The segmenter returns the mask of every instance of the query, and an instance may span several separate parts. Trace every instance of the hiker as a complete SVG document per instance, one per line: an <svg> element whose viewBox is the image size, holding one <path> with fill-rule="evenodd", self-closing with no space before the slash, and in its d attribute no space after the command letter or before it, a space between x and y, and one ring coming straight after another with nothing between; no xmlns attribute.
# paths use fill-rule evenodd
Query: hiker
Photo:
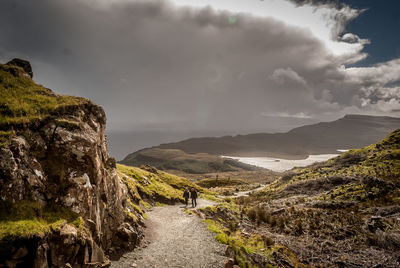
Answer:
<svg viewBox="0 0 400 268"><path fill-rule="evenodd" d="M183 196L185 200L185 204L186 208L188 206L188 202L189 196L190 195L188 187L186 187L184 191Z"/></svg>
<svg viewBox="0 0 400 268"><path fill-rule="evenodd" d="M196 207L197 206L197 202L196 200L198 196L197 191L193 188L191 188L191 193L190 193L192 201L192 207Z"/></svg>

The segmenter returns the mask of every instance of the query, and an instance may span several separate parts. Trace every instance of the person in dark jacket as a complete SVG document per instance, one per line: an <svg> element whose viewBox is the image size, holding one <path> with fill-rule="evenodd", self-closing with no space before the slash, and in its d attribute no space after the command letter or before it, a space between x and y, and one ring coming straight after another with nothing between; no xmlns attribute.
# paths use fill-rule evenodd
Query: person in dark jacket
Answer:
<svg viewBox="0 0 400 268"><path fill-rule="evenodd" d="M186 187L184 191L183 196L185 200L185 205L187 208L188 204L188 200L190 195L189 189Z"/></svg>
<svg viewBox="0 0 400 268"><path fill-rule="evenodd" d="M191 192L190 193L192 201L192 207L196 207L197 205L197 200L196 200L198 196L197 191L193 188L191 188Z"/></svg>

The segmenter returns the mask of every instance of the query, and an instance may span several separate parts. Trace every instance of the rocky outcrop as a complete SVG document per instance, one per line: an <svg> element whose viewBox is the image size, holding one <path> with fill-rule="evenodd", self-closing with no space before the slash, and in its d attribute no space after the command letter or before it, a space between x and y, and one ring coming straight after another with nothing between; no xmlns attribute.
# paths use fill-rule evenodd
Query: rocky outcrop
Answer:
<svg viewBox="0 0 400 268"><path fill-rule="evenodd" d="M31 78L33 77L33 73L32 68L29 62L28 61L16 58L7 63L7 65L13 66L17 66L22 68L27 75Z"/></svg>
<svg viewBox="0 0 400 268"><path fill-rule="evenodd" d="M28 124L8 127L13 131L7 146L0 149L0 192L2 215L12 215L12 211L5 211L9 203L12 206L24 201L34 202L42 207L53 206L65 208L82 219L81 227L65 223L60 227L26 237L3 237L0 253L0 267L63 267L68 264L74 267L99 267L107 265L109 255L135 247L142 237L142 216L131 217L125 212L135 213L127 201L129 193L117 174L114 159L107 154L105 130L106 118L103 108L88 101L79 104L63 105L52 111L50 116L31 125ZM13 60L8 64L22 66L28 76L32 77L31 66L19 60Z"/></svg>

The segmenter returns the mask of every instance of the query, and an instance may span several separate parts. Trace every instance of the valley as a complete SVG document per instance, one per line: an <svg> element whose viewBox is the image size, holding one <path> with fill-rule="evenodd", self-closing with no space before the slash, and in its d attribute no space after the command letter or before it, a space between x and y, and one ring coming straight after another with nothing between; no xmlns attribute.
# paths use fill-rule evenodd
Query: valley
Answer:
<svg viewBox="0 0 400 268"><path fill-rule="evenodd" d="M0 0L0 268L400 268L400 34L400 1L312 0L68 0Z"/></svg>
<svg viewBox="0 0 400 268"><path fill-rule="evenodd" d="M188 152L178 149L156 147L136 152L119 163L108 154L105 134L106 116L103 108L84 98L59 95L33 81L31 65L27 61L16 59L0 66L0 215L0 267L174 267L241 267L245 268L266 267L398 267L400 263L400 129L391 131L383 138L362 148L349 150L307 166L271 170L232 159L223 158L210 152ZM199 206L195 208L184 207L183 191L187 188L195 188L199 195ZM356 145L340 143L333 148L352 148ZM271 158L277 163L304 161ZM381 118L373 118L375 126L381 124ZM350 116L343 120L354 120L359 117ZM362 117L362 121L370 122L371 118ZM397 120L384 118L386 123Z"/></svg>

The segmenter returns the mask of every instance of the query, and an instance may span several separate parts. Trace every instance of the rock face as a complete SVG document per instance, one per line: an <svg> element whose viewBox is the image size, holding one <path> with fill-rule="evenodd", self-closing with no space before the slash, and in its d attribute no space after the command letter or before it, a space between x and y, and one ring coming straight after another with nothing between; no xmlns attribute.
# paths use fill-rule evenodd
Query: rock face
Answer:
<svg viewBox="0 0 400 268"><path fill-rule="evenodd" d="M126 212L129 193L117 174L114 160L107 152L105 131L106 117L102 107L87 101L82 104L58 107L50 116L32 125L26 126L11 127L15 134L10 139L8 146L0 149L0 202L12 204L27 200L44 205L51 203L67 209L83 218L83 230L65 223L60 229L21 239L15 238L10 244L1 244L0 257L0 267L64 267L68 263L74 267L100 267L109 263L106 255L136 247L142 236L141 219L134 221ZM8 64L21 66L31 78L32 72L29 62L14 60Z"/></svg>

